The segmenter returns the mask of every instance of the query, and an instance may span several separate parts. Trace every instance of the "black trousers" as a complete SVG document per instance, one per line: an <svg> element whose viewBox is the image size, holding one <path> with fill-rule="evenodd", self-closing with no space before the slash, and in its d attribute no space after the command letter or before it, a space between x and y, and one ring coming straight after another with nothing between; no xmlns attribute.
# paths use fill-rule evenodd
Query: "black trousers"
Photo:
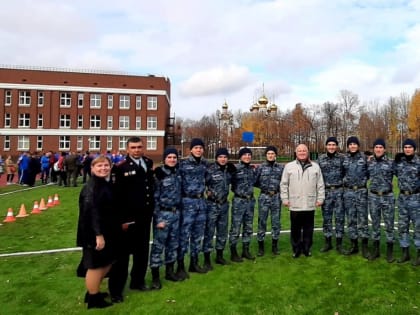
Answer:
<svg viewBox="0 0 420 315"><path fill-rule="evenodd" d="M130 286L138 287L141 285L145 284L145 278L148 266L149 258L150 226L150 220L148 225L146 221L144 224L132 224L127 231L123 232L119 243L121 245L118 252L116 261L113 265L109 274L109 278L108 283L110 294L114 296L122 295L125 286L127 281L130 256L132 254L132 266L130 274L131 278Z"/></svg>
<svg viewBox="0 0 420 315"><path fill-rule="evenodd" d="M292 248L294 253L299 252L309 252L312 246L313 242L314 220L315 211L290 211L291 229L291 242Z"/></svg>

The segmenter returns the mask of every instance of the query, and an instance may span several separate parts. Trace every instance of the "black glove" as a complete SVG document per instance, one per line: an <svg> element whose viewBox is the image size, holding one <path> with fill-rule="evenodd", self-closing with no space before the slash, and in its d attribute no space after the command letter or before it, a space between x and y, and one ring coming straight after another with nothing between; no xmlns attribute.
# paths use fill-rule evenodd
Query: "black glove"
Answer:
<svg viewBox="0 0 420 315"><path fill-rule="evenodd" d="M236 168L234 164L230 162L228 162L227 165L227 172L231 173L232 174L236 172Z"/></svg>
<svg viewBox="0 0 420 315"><path fill-rule="evenodd" d="M405 154L400 152L401 153L396 153L394 160L397 164L398 163L400 162L402 157L406 155Z"/></svg>
<svg viewBox="0 0 420 315"><path fill-rule="evenodd" d="M167 176L167 174L163 171L161 167L157 167L154 172L156 177L158 180L162 180L163 178Z"/></svg>

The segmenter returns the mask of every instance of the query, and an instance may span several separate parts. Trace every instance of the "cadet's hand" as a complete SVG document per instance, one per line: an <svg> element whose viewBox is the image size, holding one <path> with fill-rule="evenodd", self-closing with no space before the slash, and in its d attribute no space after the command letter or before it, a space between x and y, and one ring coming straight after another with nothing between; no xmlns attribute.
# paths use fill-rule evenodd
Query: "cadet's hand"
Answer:
<svg viewBox="0 0 420 315"><path fill-rule="evenodd" d="M105 247L105 241L103 235L97 235L96 238L96 250L100 251L101 250Z"/></svg>
<svg viewBox="0 0 420 315"><path fill-rule="evenodd" d="M285 207L289 207L290 206L290 202L288 201L284 201L283 204Z"/></svg>
<svg viewBox="0 0 420 315"><path fill-rule="evenodd" d="M161 221L163 222L160 222L155 226L159 229L163 229L167 226L166 225L165 221Z"/></svg>
<svg viewBox="0 0 420 315"><path fill-rule="evenodd" d="M316 205L317 207L321 206L323 203L324 202L318 201L317 200Z"/></svg>

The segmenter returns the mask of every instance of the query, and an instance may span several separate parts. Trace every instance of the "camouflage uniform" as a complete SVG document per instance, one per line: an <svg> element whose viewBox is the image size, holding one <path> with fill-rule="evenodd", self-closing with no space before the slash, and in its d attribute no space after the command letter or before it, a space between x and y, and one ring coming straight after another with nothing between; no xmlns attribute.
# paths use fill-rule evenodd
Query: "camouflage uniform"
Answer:
<svg viewBox="0 0 420 315"><path fill-rule="evenodd" d="M181 199L181 176L176 168L171 169L165 166L155 169L155 207L153 215L153 232L154 238L151 251L150 264L151 268L162 266L162 254L165 250L165 265L176 261L177 250L179 245L179 226ZM157 224L165 221L165 228L156 228Z"/></svg>
<svg viewBox="0 0 420 315"><path fill-rule="evenodd" d="M347 218L348 233L352 244L351 248L346 254L353 254L358 253L358 237L362 237L362 257L369 258L368 247L369 230L368 223L367 186L367 160L365 155L359 151L353 153L346 153L343 163L345 174L343 179L344 189L343 199L344 203L344 207Z"/></svg>
<svg viewBox="0 0 420 315"><path fill-rule="evenodd" d="M241 226L242 224L242 243L249 245L253 231L253 221L255 201L254 196L255 172L254 167L249 164L241 163L236 164L236 171L232 178L232 189L234 196L232 204L231 225L229 236L229 241L231 246L236 246L239 238Z"/></svg>
<svg viewBox="0 0 420 315"><path fill-rule="evenodd" d="M205 175L208 163L204 158L200 158L198 162L191 154L187 159L181 161L179 170L182 178L182 209L180 231L180 249L178 259L183 259L188 251L188 247L190 244L190 252L191 256L197 258L201 248L200 244L203 238L206 219L207 206L204 198L205 184Z"/></svg>
<svg viewBox="0 0 420 315"><path fill-rule="evenodd" d="M395 163L395 171L398 178L398 184L400 191L398 198L398 226L400 246L403 248L408 248L410 244L409 228L410 222L412 222L415 230L414 235L414 243L417 250L420 250L420 158L416 155L410 160L406 156L402 156L399 161Z"/></svg>
<svg viewBox="0 0 420 315"><path fill-rule="evenodd" d="M333 227L332 220L334 214L335 216L335 230L336 238L342 239L344 234L344 226L345 216L343 204L343 185L344 169L343 167L344 155L337 152L331 154L327 153L323 154L319 157L318 163L321 169L324 181L326 194L324 204L322 205L323 225L323 232L325 237L331 237L333 233Z"/></svg>
<svg viewBox="0 0 420 315"><path fill-rule="evenodd" d="M279 238L281 226L280 218L281 212L281 201L279 192L280 188L280 183L284 167L284 166L276 162L272 163L265 161L256 170L256 182L255 186L260 188L261 192L258 201L258 230L257 237L258 241L264 241L267 228L267 220L269 212L271 212L272 240L278 240Z"/></svg>
<svg viewBox="0 0 420 315"><path fill-rule="evenodd" d="M379 158L373 157L368 161L368 176L370 180L369 197L368 195L369 206L369 210L372 221L372 238L375 242L380 240L380 228L381 214L384 220L386 233L386 239L388 243L394 243L394 224L395 210L393 190L393 177L394 173L392 160L389 160L385 155Z"/></svg>
<svg viewBox="0 0 420 315"><path fill-rule="evenodd" d="M222 166L215 162L210 165L207 171L206 177L207 193L208 194L207 201L207 206L208 212L204 238L203 243L203 253L211 252L212 248L212 241L216 228L216 250L224 250L227 241L228 231L228 219L229 205L228 198L232 175L228 171L227 165Z"/></svg>

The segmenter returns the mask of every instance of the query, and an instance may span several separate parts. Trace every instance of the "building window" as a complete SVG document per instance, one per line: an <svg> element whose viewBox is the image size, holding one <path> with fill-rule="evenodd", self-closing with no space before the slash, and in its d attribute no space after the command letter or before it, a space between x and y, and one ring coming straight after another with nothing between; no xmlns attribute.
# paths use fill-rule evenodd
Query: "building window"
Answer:
<svg viewBox="0 0 420 315"><path fill-rule="evenodd" d="M136 95L136 110L141 110L141 97L140 95Z"/></svg>
<svg viewBox="0 0 420 315"><path fill-rule="evenodd" d="M10 149L10 136L4 136L4 151L9 151Z"/></svg>
<svg viewBox="0 0 420 315"><path fill-rule="evenodd" d="M156 150L157 148L157 137L153 136L148 136L147 139L147 150Z"/></svg>
<svg viewBox="0 0 420 315"><path fill-rule="evenodd" d="M5 106L10 106L12 102L12 91L10 90L6 90L5 93Z"/></svg>
<svg viewBox="0 0 420 315"><path fill-rule="evenodd" d="M83 108L84 102L84 94L82 93L78 93L78 108Z"/></svg>
<svg viewBox="0 0 420 315"><path fill-rule="evenodd" d="M77 128L82 129L83 127L83 115L78 115L78 119Z"/></svg>
<svg viewBox="0 0 420 315"><path fill-rule="evenodd" d="M44 106L44 92L38 92L38 106L40 107Z"/></svg>
<svg viewBox="0 0 420 315"><path fill-rule="evenodd" d="M62 150L66 150L70 149L70 136L59 136L59 149Z"/></svg>
<svg viewBox="0 0 420 315"><path fill-rule="evenodd" d="M37 150L39 150L37 151L42 150L43 146L43 136L37 136Z"/></svg>
<svg viewBox="0 0 420 315"><path fill-rule="evenodd" d="M107 150L112 150L112 136L107 136Z"/></svg>
<svg viewBox="0 0 420 315"><path fill-rule="evenodd" d="M64 115L60 115L60 128L70 128L71 124L70 115L68 114L62 114Z"/></svg>
<svg viewBox="0 0 420 315"><path fill-rule="evenodd" d="M79 151L83 150L83 137L81 136L77 136L77 150Z"/></svg>
<svg viewBox="0 0 420 315"><path fill-rule="evenodd" d="M112 129L113 127L113 116L107 116L107 127L108 129Z"/></svg>
<svg viewBox="0 0 420 315"><path fill-rule="evenodd" d="M43 114L38 114L37 121L37 128L43 128Z"/></svg>
<svg viewBox="0 0 420 315"><path fill-rule="evenodd" d="M89 150L100 150L100 136L92 136L88 138L89 144Z"/></svg>
<svg viewBox="0 0 420 315"><path fill-rule="evenodd" d="M91 115L90 120L90 128L100 128L100 115Z"/></svg>
<svg viewBox="0 0 420 315"><path fill-rule="evenodd" d="M120 95L119 100L119 108L122 109L129 109L130 107L130 99L129 95Z"/></svg>
<svg viewBox="0 0 420 315"><path fill-rule="evenodd" d="M90 108L101 108L101 95L99 94L91 94L90 97Z"/></svg>
<svg viewBox="0 0 420 315"><path fill-rule="evenodd" d="M108 109L112 109L113 107L113 95L108 95L108 99L107 104Z"/></svg>
<svg viewBox="0 0 420 315"><path fill-rule="evenodd" d="M18 150L21 151L25 150L25 151L29 150L29 136L18 136Z"/></svg>
<svg viewBox="0 0 420 315"><path fill-rule="evenodd" d="M119 146L118 144L119 150L124 150L126 149L128 137L126 136L120 136L119 139Z"/></svg>
<svg viewBox="0 0 420 315"><path fill-rule="evenodd" d="M5 117L4 126L6 128L10 128L11 126L11 114L9 113L5 113Z"/></svg>
<svg viewBox="0 0 420 315"><path fill-rule="evenodd" d="M60 107L71 107L71 93L63 92L61 92L60 95Z"/></svg>
<svg viewBox="0 0 420 315"><path fill-rule="evenodd" d="M19 106L30 106L31 100L30 91L19 91Z"/></svg>
<svg viewBox="0 0 420 315"><path fill-rule="evenodd" d="M119 129L129 129L129 116L121 116L119 119Z"/></svg>
<svg viewBox="0 0 420 315"><path fill-rule="evenodd" d="M30 126L30 114L28 113L21 113L23 114L19 114L19 125L18 123L19 128L29 128Z"/></svg>
<svg viewBox="0 0 420 315"><path fill-rule="evenodd" d="M148 116L147 119L147 129L150 130L156 130L157 128L157 117L153 116Z"/></svg>
<svg viewBox="0 0 420 315"><path fill-rule="evenodd" d="M157 97L155 96L148 96L147 99L147 109L150 110L157 110Z"/></svg>
<svg viewBox="0 0 420 315"><path fill-rule="evenodd" d="M141 118L140 116L136 116L136 130L140 130L141 128Z"/></svg>

